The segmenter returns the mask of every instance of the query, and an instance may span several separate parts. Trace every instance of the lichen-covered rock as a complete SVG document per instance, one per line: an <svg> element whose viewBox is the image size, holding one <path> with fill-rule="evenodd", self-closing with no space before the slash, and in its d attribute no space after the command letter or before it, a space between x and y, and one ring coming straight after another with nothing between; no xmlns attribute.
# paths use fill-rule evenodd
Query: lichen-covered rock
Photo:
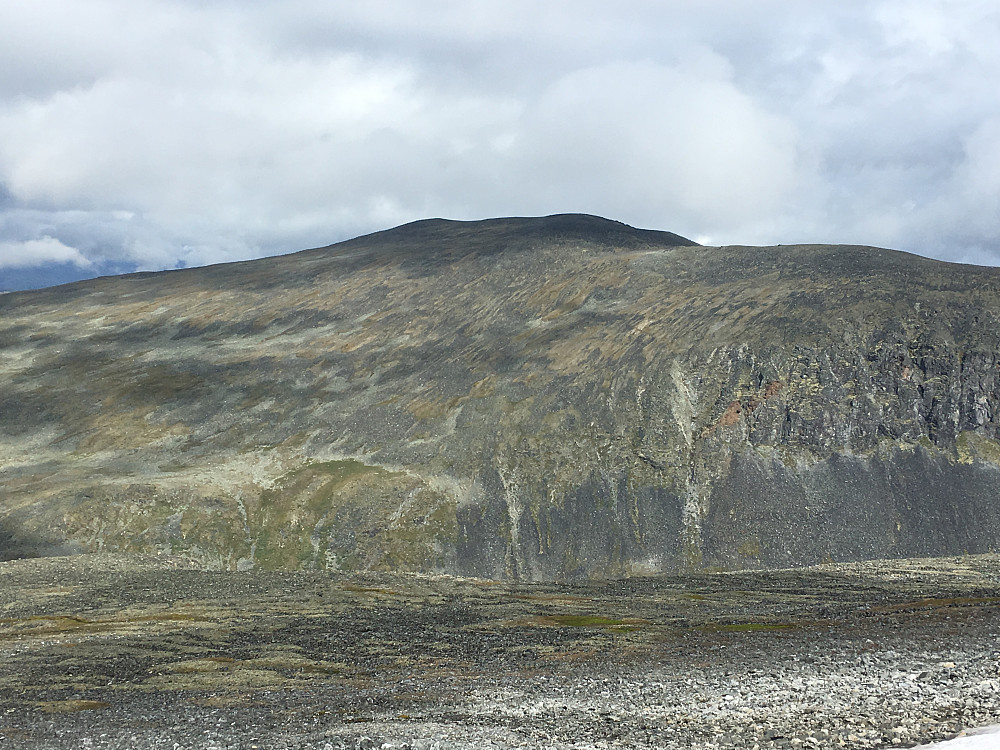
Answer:
<svg viewBox="0 0 1000 750"><path fill-rule="evenodd" d="M617 576L687 568L753 568L872 558L990 551L1000 538L1000 270L935 262L892 251L845 246L701 247L670 233L638 230L594 216L467 222L427 221L296 255L239 264L99 280L0 297L0 558L81 550L172 552L221 568L370 568L456 572L488 577L554 579Z"/></svg>

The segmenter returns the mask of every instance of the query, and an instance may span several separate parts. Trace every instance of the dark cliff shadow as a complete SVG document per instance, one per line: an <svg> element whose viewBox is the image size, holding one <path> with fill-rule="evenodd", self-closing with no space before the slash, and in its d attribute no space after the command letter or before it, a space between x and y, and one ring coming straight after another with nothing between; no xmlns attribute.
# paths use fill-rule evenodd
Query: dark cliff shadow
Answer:
<svg viewBox="0 0 1000 750"><path fill-rule="evenodd" d="M20 559L41 557L62 556L79 553L81 550L74 544L46 539L31 533L27 533L10 523L9 519L0 519L0 562Z"/></svg>

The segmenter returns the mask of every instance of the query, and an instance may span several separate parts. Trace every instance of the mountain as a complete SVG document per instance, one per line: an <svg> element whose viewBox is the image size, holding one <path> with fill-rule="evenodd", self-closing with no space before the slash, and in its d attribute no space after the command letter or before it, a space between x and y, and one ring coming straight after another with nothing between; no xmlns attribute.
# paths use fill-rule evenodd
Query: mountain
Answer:
<svg viewBox="0 0 1000 750"><path fill-rule="evenodd" d="M672 233L642 230L589 215L466 221L427 220L298 254L241 263L102 279L0 296L0 558L96 550L187 554L208 567L387 569L543 580L612 577L670 570L788 567L820 562L985 552L1000 540L1000 270L931 261L895 251L853 246L703 247Z"/></svg>

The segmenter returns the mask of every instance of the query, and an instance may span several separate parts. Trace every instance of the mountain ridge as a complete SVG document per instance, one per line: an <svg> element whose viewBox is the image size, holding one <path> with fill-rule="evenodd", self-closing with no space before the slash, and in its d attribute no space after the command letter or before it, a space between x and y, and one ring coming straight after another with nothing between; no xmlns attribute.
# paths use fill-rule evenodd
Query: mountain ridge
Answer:
<svg viewBox="0 0 1000 750"><path fill-rule="evenodd" d="M0 297L0 374L8 381L0 396L0 556L94 549L187 554L207 566L419 570L516 579L611 577L690 568L786 567L824 561L988 551L1000 535L1000 395L1000 272L857 246L703 247L681 237L582 215L466 221L429 220L286 256L168 273L104 279Z"/></svg>
<svg viewBox="0 0 1000 750"><path fill-rule="evenodd" d="M2 291L0 294L30 294L44 293L51 289L65 290L113 279L138 279L161 278L175 274L184 274L212 269L224 269L228 272L247 266L280 259L303 259L328 253L331 249L355 246L382 249L393 244L406 245L408 250L427 250L433 252L433 247L422 247L423 243L446 236L448 228L468 235L482 229L503 228L516 231L522 235L579 237L601 235L635 243L642 237L682 245L698 245L693 241L670 232L635 228L621 222L591 215L567 213L538 217L510 217L475 220L459 220L440 218L422 219L326 245L263 258L215 263L208 265L158 271L141 271L84 279L36 289Z"/></svg>

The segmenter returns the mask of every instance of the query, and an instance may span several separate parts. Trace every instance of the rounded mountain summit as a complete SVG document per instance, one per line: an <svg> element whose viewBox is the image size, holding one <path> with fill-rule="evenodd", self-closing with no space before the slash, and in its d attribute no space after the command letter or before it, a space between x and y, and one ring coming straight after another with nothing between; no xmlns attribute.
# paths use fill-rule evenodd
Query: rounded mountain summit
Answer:
<svg viewBox="0 0 1000 750"><path fill-rule="evenodd" d="M582 214L467 222L430 220L291 255L242 263L100 279L0 298L0 558L96 550L185 554L210 567L383 569L544 580L625 576L675 570L789 567L821 562L986 552L1000 540L1000 270L930 261L900 252L855 246L703 247L681 237Z"/></svg>

